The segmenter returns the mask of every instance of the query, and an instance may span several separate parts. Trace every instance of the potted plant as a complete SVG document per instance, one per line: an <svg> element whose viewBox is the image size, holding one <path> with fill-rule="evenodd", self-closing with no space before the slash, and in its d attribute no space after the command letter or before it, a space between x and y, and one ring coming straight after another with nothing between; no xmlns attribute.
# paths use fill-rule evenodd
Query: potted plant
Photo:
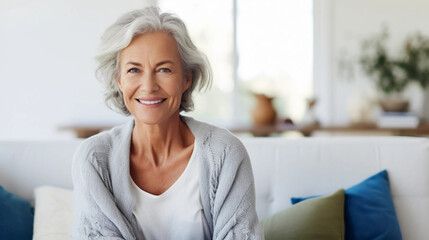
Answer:
<svg viewBox="0 0 429 240"><path fill-rule="evenodd" d="M380 105L384 111L406 111L408 107L408 100L403 98L402 93L409 83L414 82L419 83L422 88L426 88L429 82L429 39L418 33L412 35L407 38L400 52L400 55L394 58L387 49L386 44L388 37L388 32L385 27L382 32L369 39L363 41L362 48L362 54L360 58L360 62L363 70L374 80L377 88L381 91L382 95Z"/></svg>
<svg viewBox="0 0 429 240"><path fill-rule="evenodd" d="M415 33L407 38L404 45L403 51L403 55L402 59L398 60L397 64L402 70L405 74L404 78L408 79L410 81L414 81L419 83L422 88L426 88L429 82L429 38L424 36L420 33Z"/></svg>

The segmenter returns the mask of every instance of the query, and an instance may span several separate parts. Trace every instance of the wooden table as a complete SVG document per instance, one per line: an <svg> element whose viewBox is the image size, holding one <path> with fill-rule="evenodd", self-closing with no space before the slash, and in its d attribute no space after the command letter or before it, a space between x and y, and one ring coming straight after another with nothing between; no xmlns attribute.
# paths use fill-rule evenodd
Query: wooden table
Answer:
<svg viewBox="0 0 429 240"><path fill-rule="evenodd" d="M322 132L334 135L336 134L345 135L363 135L367 134L374 135L382 135L405 136L429 136L429 123L421 123L417 128L380 128L375 125L361 125L339 126L329 126L311 125L303 126L291 124L280 123L275 125L260 125L238 126L229 128L230 131L234 133L243 133L247 132L252 134L255 136L269 136L275 134L279 134L292 131L300 132L304 136L311 136L317 132Z"/></svg>
<svg viewBox="0 0 429 240"><path fill-rule="evenodd" d="M97 126L98 125L69 125L67 126L62 126L58 128L58 130L63 131L73 131L78 138L87 138L100 132L106 130L110 129L114 126L101 125Z"/></svg>
<svg viewBox="0 0 429 240"><path fill-rule="evenodd" d="M304 126L284 123L279 123L274 125L239 125L230 127L226 127L233 133L250 133L255 136L270 136L274 134L280 134L288 132L298 132L305 136L312 136L313 134L322 132L331 135L382 135L405 136L429 136L429 123L422 123L416 128L380 128L375 125L361 125L339 126L331 126L309 125ZM105 130L112 128L113 126L82 126L65 126L58 128L61 130L71 130L80 138L86 138Z"/></svg>

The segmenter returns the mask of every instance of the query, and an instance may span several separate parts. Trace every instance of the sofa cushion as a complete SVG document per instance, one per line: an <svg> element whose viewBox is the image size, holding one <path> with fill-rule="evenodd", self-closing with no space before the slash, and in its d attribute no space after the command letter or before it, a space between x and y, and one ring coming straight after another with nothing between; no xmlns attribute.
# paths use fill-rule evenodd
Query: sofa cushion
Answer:
<svg viewBox="0 0 429 240"><path fill-rule="evenodd" d="M19 197L9 192L0 185L0 239L28 240L32 240L33 228L33 221L34 217L33 213L33 209L30 204L30 203Z"/></svg>
<svg viewBox="0 0 429 240"><path fill-rule="evenodd" d="M72 190L51 186L43 186L37 188L34 190L35 200L34 234L33 236L33 240L71 240L70 232L71 232L73 221L73 192Z"/></svg>
<svg viewBox="0 0 429 240"><path fill-rule="evenodd" d="M327 239L331 240L336 239L344 239L344 190L341 189L331 195L307 200L301 203L292 206L264 220L263 225L265 237L266 240L283 239L321 239L319 240Z"/></svg>
<svg viewBox="0 0 429 240"><path fill-rule="evenodd" d="M400 229L391 195L387 170L383 170L360 183L350 188L345 190L345 221L346 239L358 239L362 240L371 239L390 239L388 240L402 239ZM291 198L292 204L297 203L309 198Z"/></svg>

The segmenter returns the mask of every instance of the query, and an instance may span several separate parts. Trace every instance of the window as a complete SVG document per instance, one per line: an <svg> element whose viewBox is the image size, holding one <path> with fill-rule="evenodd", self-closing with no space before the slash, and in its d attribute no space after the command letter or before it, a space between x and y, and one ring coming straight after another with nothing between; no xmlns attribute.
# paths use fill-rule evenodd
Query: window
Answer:
<svg viewBox="0 0 429 240"><path fill-rule="evenodd" d="M199 119L219 124L242 123L250 123L250 112L254 103L252 93L261 93L275 97L274 103L279 117L289 117L296 121L300 120L306 109L306 98L312 97L313 91L313 29L312 0L271 0L267 1L253 0L224 0L220 1L198 0L185 0L181 1L167 0L159 0L158 4L162 10L178 14L185 22L192 38L197 46L207 55L213 68L214 82L211 90L195 97L195 111L189 114Z"/></svg>

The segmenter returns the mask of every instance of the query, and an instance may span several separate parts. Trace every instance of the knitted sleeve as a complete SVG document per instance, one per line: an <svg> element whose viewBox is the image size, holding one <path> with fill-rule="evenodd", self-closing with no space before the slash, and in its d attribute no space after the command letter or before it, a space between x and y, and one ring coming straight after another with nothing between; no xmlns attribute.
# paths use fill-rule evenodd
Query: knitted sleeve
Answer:
<svg viewBox="0 0 429 240"><path fill-rule="evenodd" d="M225 150L220 153L221 161L219 165L220 169L215 199L213 209L214 239L232 239L236 240L255 239L263 239L263 232L256 213L255 204L255 192L253 175L250 160L246 150L240 141L233 136L228 139L229 144L225 145Z"/></svg>
<svg viewBox="0 0 429 240"><path fill-rule="evenodd" d="M110 151L103 146L95 145L95 141L85 141L75 152L72 169L72 173L74 188L74 222L71 235L75 239L134 239L134 236L123 236L121 229L128 228L122 219L122 215L116 206L115 202L108 183L110 182L107 168L100 159L107 158Z"/></svg>

